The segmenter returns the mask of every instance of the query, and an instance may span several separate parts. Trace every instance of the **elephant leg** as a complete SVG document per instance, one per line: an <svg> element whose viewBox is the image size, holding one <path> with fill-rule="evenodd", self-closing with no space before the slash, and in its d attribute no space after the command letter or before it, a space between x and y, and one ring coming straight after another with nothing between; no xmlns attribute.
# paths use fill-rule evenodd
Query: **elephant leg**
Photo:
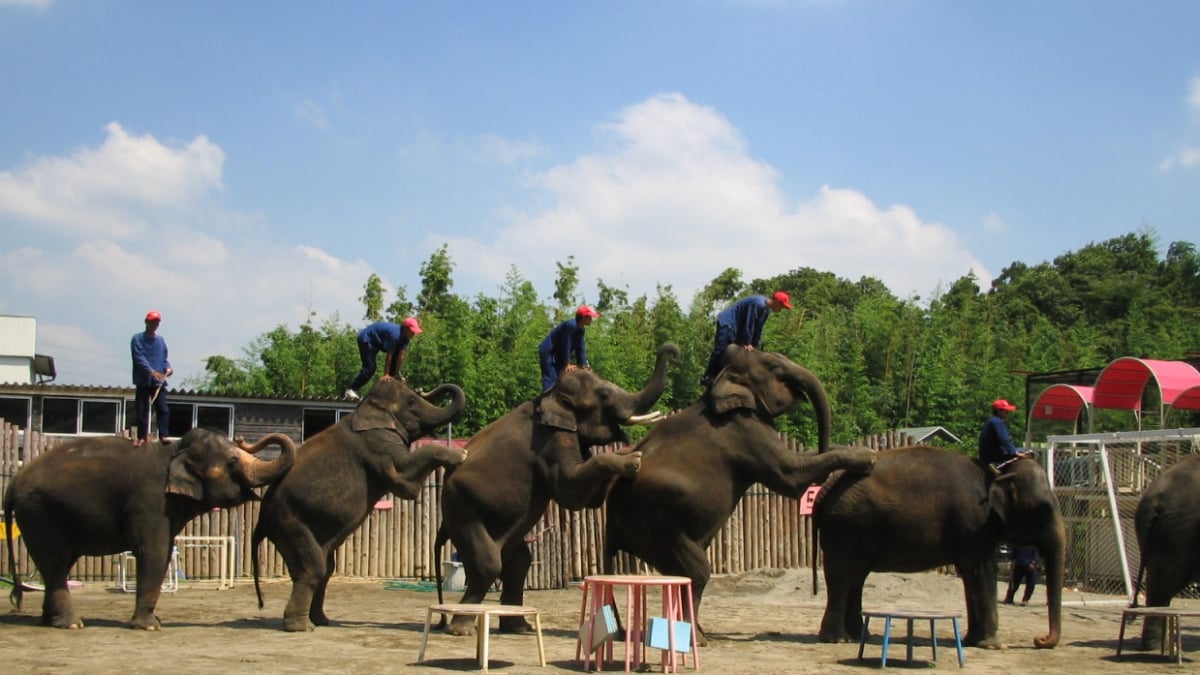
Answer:
<svg viewBox="0 0 1200 675"><path fill-rule="evenodd" d="M1164 556L1148 554L1146 569L1146 607L1168 607L1173 597L1183 590L1188 580L1177 560L1163 561ZM1143 623L1141 647L1147 650L1161 650L1165 632L1165 617L1145 617Z"/></svg>
<svg viewBox="0 0 1200 675"><path fill-rule="evenodd" d="M864 583L869 571L831 554L827 550L825 560L824 575L827 599L825 611L820 626L818 637L822 642L835 643L857 641L861 630L861 596Z"/></svg>
<svg viewBox="0 0 1200 675"><path fill-rule="evenodd" d="M502 584L500 602L504 605L519 606L523 604L524 586L532 561L532 555L528 545L522 538L515 538L515 544L511 544L505 549L500 576ZM500 631L508 633L524 633L533 631L532 625L522 616L505 617L501 616L499 622Z"/></svg>
<svg viewBox="0 0 1200 675"><path fill-rule="evenodd" d="M419 498L427 478L433 471L442 466L449 467L459 465L466 458L466 451L461 448L454 448L439 444L429 444L418 449L403 452L385 474L392 483L390 491L403 499L413 500Z"/></svg>
<svg viewBox="0 0 1200 675"><path fill-rule="evenodd" d="M327 626L331 623L324 611L324 603L328 584L336 567L336 549L331 549L326 557L325 570L314 592L309 611L309 619L316 626Z"/></svg>
<svg viewBox="0 0 1200 675"><path fill-rule="evenodd" d="M455 539L464 568L466 580L466 588L460 602L466 604L482 603L491 586L501 573L502 565L501 552L497 543L490 536L479 518L470 518L463 522L470 523L464 529L461 537ZM475 619L469 616L455 616L445 630L452 635L470 635L474 633Z"/></svg>
<svg viewBox="0 0 1200 675"><path fill-rule="evenodd" d="M136 576L137 582L135 611L130 623L131 627L152 631L161 629L161 624L154 612L161 595L162 586L168 565L169 551L160 550L156 547L135 556L136 562Z"/></svg>
<svg viewBox="0 0 1200 675"><path fill-rule="evenodd" d="M995 561L989 556L983 561L958 562L957 566L963 581L967 610L967 630L962 640L963 644L990 649L1002 649L1006 647L998 638L997 581L995 569Z"/></svg>
<svg viewBox="0 0 1200 675"><path fill-rule="evenodd" d="M310 617L310 613L317 588L321 579L325 577L327 558L322 548L308 528L293 520L280 528L280 534L277 539L273 539L288 569L293 585L291 594L284 613L284 630L291 632L301 632L313 630L315 626Z"/></svg>
<svg viewBox="0 0 1200 675"><path fill-rule="evenodd" d="M67 553L70 549L66 536L59 533L51 526L27 526L22 534L25 540L25 544L34 565L42 577L45 590L43 597L41 621L43 625L61 628L83 628L84 623L74 610L67 583L68 575L77 558Z"/></svg>
<svg viewBox="0 0 1200 675"><path fill-rule="evenodd" d="M708 581L711 575L711 567L705 551L705 547L685 537L681 532L670 538L665 537L653 560L646 560L664 575L689 577L692 581L693 605L693 614L690 618L695 627L698 646L708 646L707 638L698 619L703 595Z"/></svg>

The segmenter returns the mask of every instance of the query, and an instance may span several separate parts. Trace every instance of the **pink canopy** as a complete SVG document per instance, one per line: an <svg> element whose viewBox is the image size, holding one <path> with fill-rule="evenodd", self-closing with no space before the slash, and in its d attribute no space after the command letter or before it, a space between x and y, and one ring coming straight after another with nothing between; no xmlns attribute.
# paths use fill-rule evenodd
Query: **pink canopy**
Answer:
<svg viewBox="0 0 1200 675"><path fill-rule="evenodd" d="M1148 381L1153 379L1159 390L1163 406L1172 405L1182 392L1192 387L1200 385L1200 372L1184 361L1168 361L1122 357L1111 362L1099 375L1093 395L1095 409L1118 409L1140 411L1142 395Z"/></svg>
<svg viewBox="0 0 1200 675"><path fill-rule="evenodd" d="M1073 421L1077 420L1081 411L1092 404L1094 395L1094 387L1062 384L1055 384L1041 393L1032 406L1031 413L1033 419L1049 419Z"/></svg>
<svg viewBox="0 0 1200 675"><path fill-rule="evenodd" d="M1200 385L1196 385L1188 388L1180 393L1173 401L1172 407L1177 410L1200 410Z"/></svg>

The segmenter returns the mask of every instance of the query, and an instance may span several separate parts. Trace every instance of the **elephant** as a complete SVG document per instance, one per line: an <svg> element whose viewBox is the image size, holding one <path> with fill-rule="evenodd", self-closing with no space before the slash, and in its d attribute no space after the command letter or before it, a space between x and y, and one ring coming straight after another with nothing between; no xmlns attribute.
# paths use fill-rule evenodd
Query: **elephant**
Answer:
<svg viewBox="0 0 1200 675"><path fill-rule="evenodd" d="M827 602L818 637L825 642L858 641L861 631L862 594L865 580L871 571L916 572L954 563L963 581L967 611L967 630L962 644L988 648L1004 648L997 636L997 547L1005 539L1015 546L1035 546L1044 560L1049 632L1034 639L1035 648L1054 648L1061 637L1061 609L1066 539L1063 517L1044 470L1035 459L1025 458L1009 463L997 477L991 467L968 455L929 446L913 446L882 451L870 476L835 476L828 482L815 503L814 515L824 562Z"/></svg>
<svg viewBox="0 0 1200 675"><path fill-rule="evenodd" d="M629 392L585 369L567 370L553 387L486 426L467 443L468 459L446 477L442 498L442 519L435 546L435 571L440 573L440 550L448 539L456 547L467 580L461 603L481 603L496 578L502 579L501 604L522 605L525 580L533 560L524 536L542 517L551 499L570 510L600 507L614 478L636 474L641 454L634 452L588 454L593 446L629 442L621 426L642 421L666 388L668 360L679 359L678 347L667 342L658 348L652 377L640 391ZM531 630L524 617L501 617L500 629L509 633ZM456 617L446 629L452 634L464 635L472 633L472 617Z"/></svg>
<svg viewBox="0 0 1200 675"><path fill-rule="evenodd" d="M1139 501L1133 521L1141 554L1136 586L1141 587L1145 575L1146 606L1169 606L1172 598L1192 583L1200 580L1200 456L1193 456L1182 460L1165 471L1150 484ZM1164 634L1164 617L1145 617L1141 645L1143 649L1161 650ZM1137 600L1140 589L1134 592L1134 606Z"/></svg>
<svg viewBox="0 0 1200 675"><path fill-rule="evenodd" d="M258 545L269 538L284 559L294 586L284 612L284 630L297 633L330 624L324 610L325 593L335 567L335 551L361 524L387 492L408 500L419 498L425 479L439 467L453 467L465 459L465 450L432 443L410 451L410 443L456 420L465 408L465 394L457 384L442 384L427 394L411 389L404 380L390 377L378 381L356 407L354 412L305 441L296 452L295 464L287 476L267 490L251 537L252 569L260 609L264 604L259 579ZM449 393L450 401L443 407L433 403Z"/></svg>
<svg viewBox="0 0 1200 675"><path fill-rule="evenodd" d="M692 583L698 644L708 644L697 620L704 591L712 571L705 552L749 488L757 482L782 495L798 499L812 485L839 468L862 473L872 469L875 452L865 448L830 450L831 413L826 393L817 376L780 354L731 345L723 352L723 369L697 403L658 422L635 448L643 457L638 474L619 479L608 495L604 551L606 572L614 571L616 555L623 550L634 555L664 574L690 577ZM808 398L816 412L819 452L798 453L788 448L774 427L774 419L794 407L801 398Z"/></svg>
<svg viewBox="0 0 1200 675"><path fill-rule="evenodd" d="M81 438L58 444L19 470L4 495L3 507L8 536L9 564L14 576L13 602L20 610L23 586L18 582L11 531L14 515L31 558L45 581L42 624L62 628L82 628L85 624L72 605L67 583L68 573L80 556L111 555L131 550L136 562L136 606L130 625L134 628L159 631L161 623L155 612L176 535L192 518L216 508L229 508L259 497L252 488L274 483L290 469L295 457L295 445L285 434L269 434L253 445L236 444L216 431L200 428L191 430L173 443L152 442L135 448L131 440L119 437ZM254 455L271 444L280 447L278 458L268 460Z"/></svg>

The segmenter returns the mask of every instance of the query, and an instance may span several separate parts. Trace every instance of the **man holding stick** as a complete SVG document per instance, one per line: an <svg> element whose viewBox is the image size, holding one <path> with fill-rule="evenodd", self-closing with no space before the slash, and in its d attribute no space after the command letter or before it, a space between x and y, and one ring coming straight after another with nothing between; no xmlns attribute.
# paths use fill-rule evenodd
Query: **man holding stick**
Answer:
<svg viewBox="0 0 1200 675"><path fill-rule="evenodd" d="M133 441L136 447L150 441L150 419L152 406L156 411L159 440L165 444L171 442L167 437L169 421L169 410L165 388L167 379L173 372L168 360L168 350L164 339L156 333L162 319L159 311L152 310L145 315L145 331L134 335L131 341L131 350L133 366L133 383L135 387L135 407L137 419L137 438Z"/></svg>

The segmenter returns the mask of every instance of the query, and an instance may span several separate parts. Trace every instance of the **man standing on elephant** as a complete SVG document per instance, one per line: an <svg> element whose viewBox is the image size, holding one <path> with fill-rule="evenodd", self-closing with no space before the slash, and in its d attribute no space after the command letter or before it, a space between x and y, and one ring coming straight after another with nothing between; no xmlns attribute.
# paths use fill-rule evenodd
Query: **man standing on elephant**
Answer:
<svg viewBox="0 0 1200 675"><path fill-rule="evenodd" d="M573 370L577 367L588 368L589 364L587 359L585 334L586 328L599 314L595 309L587 305L580 305L577 310L575 318L564 321L554 328L539 345L539 360L542 378L542 392L550 389L557 381L563 370ZM575 365L571 364L572 354L575 359Z"/></svg>
<svg viewBox="0 0 1200 675"><path fill-rule="evenodd" d="M761 348L762 332L769 315L785 309L791 309L790 298L785 291L777 291L772 296L752 295L738 301L720 313L717 318L713 350L705 372L701 380L701 386L708 387L719 372L719 365L726 348L733 343L751 350Z"/></svg>
<svg viewBox="0 0 1200 675"><path fill-rule="evenodd" d="M997 474L1003 466L1016 459L1027 456L1027 453L1016 447L1011 440L1006 421L1011 413L1018 408L1005 399L996 399L992 405L992 415L984 424L979 439L978 453L979 459L990 466Z"/></svg>
<svg viewBox="0 0 1200 675"><path fill-rule="evenodd" d="M423 330L415 317L407 317L399 324L383 321L372 323L359 332L357 339L362 367L360 371L344 392L344 396L352 401L360 398L357 390L366 384L375 373L377 366L377 354L384 351L387 355L385 365L385 379L399 376L399 367L404 360L407 347L413 336L421 334Z"/></svg>
<svg viewBox="0 0 1200 675"><path fill-rule="evenodd" d="M173 374L168 359L168 350L164 339L156 333L162 319L159 311L151 310L145 316L145 331L134 335L130 342L133 367L132 378L135 389L135 406L137 426L137 437L134 442L136 447L150 441L150 426L151 406L156 410L159 440L168 443L169 410L165 388L167 378Z"/></svg>

